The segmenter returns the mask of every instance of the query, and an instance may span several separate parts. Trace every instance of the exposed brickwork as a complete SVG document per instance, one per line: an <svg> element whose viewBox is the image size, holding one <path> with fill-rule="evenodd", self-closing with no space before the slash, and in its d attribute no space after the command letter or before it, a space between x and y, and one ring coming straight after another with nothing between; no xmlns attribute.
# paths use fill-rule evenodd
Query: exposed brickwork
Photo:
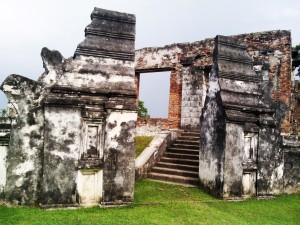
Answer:
<svg viewBox="0 0 300 225"><path fill-rule="evenodd" d="M169 109L169 113L168 117L169 121L177 124L175 128L179 128L182 114L181 112L183 107L178 107L183 103L179 102L179 98L182 97L182 88L183 66L195 66L204 69L209 69L212 64L213 39L206 39L203 41L199 41L191 43L184 43L168 45L163 47L141 49L136 51L136 60L135 67L137 72L152 71L172 70L170 82L171 86L170 92ZM270 83L274 83L271 96L275 100L281 101L288 107L290 107L290 99L292 91L292 79L291 56L291 35L289 31L282 31L273 31L236 35L232 37L238 40L244 40L247 44L247 51L254 60L256 65L267 68L267 74ZM291 127L291 114L289 111L281 126L283 133L290 133Z"/></svg>
<svg viewBox="0 0 300 225"><path fill-rule="evenodd" d="M178 70L176 71L174 70L171 71L170 80L170 87L169 106L169 111L168 115L169 125L173 128L177 128L180 126L181 110L181 105L182 85L182 81L180 73L182 71Z"/></svg>
<svg viewBox="0 0 300 225"><path fill-rule="evenodd" d="M170 124L168 119L152 118L138 118L137 121L137 126L139 127L143 126L148 127L157 127L161 129L168 129L172 127L174 125Z"/></svg>

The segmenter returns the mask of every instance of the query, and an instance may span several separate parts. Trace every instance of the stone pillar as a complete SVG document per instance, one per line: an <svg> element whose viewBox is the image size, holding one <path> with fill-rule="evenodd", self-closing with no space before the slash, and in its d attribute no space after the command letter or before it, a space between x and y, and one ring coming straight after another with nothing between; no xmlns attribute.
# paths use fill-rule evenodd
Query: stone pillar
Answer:
<svg viewBox="0 0 300 225"><path fill-rule="evenodd" d="M181 114L181 129L189 129L200 130L200 118L202 110L203 104L204 104L203 99L205 100L206 91L206 87L204 83L205 77L204 70L199 67L193 66L183 68L182 87L182 91Z"/></svg>
<svg viewBox="0 0 300 225"><path fill-rule="evenodd" d="M46 100L45 114L46 124L45 155L44 193L54 193L59 189L63 192L53 200L58 203L62 197L65 204L71 204L78 203L83 205L108 204L125 204L133 201L134 187L134 161L135 149L133 133L137 117L137 112L134 61L135 16L133 15L95 8L91 16L92 22L85 29L86 39L77 46L73 60L64 62L65 71L52 88L51 92ZM45 204L52 204L52 200L45 200ZM54 126L60 124L59 128ZM53 155L47 158L48 154Z"/></svg>
<svg viewBox="0 0 300 225"><path fill-rule="evenodd" d="M253 69L253 62L247 51L245 43L235 40L231 37L218 36L215 40L214 62L209 81L209 85L204 107L202 112L201 121L199 177L201 185L213 194L219 197L226 198L248 197L258 195L265 195L282 193L283 181L283 165L282 152L280 149L280 132L279 130L280 122L285 116L286 108L280 103L275 104L270 95L264 94L261 85L263 79L262 74L256 74ZM225 130L221 129L223 126Z"/></svg>
<svg viewBox="0 0 300 225"><path fill-rule="evenodd" d="M18 204L32 205L38 203L40 183L40 179L42 168L42 161L41 154L43 151L43 117L41 103L41 86L36 82L21 76L15 74L8 76L1 86L1 88L8 98L9 106L9 110L7 119L12 119L9 146L7 150L6 165L6 180L4 196L4 200Z"/></svg>

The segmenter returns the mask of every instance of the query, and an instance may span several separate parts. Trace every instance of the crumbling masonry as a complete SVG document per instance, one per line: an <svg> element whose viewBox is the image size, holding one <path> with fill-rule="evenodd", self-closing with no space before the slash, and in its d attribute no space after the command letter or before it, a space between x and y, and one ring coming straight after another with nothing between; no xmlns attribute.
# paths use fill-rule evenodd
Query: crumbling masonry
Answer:
<svg viewBox="0 0 300 225"><path fill-rule="evenodd" d="M37 82L18 75L10 75L3 83L1 88L9 99L8 117L1 120L1 130L7 134L1 137L1 178L0 189L2 197L7 201L19 204L38 204L46 207L56 205L76 205L121 204L133 202L134 186L134 132L137 115L134 75L135 16L128 14L104 10L95 8L91 16L92 22L85 29L85 40L78 45L73 58L66 59L57 51L53 51L43 48L41 54L44 64L45 72Z"/></svg>
<svg viewBox="0 0 300 225"><path fill-rule="evenodd" d="M46 72L36 81L17 75L9 75L1 86L9 101L7 116L0 119L0 196L3 200L17 204L38 205L45 207L58 206L124 204L133 202L135 173L134 156L135 150L134 141L136 122L138 130L149 130L153 127L160 129L185 130L195 130L201 134L199 157L199 184L206 190L216 196L226 198L300 192L300 137L289 135L296 132L294 124L297 106L294 95L291 50L291 36L289 31L274 31L239 35L228 37L221 36L192 43L184 43L155 48L146 48L134 51L135 31L135 19L133 15L95 8L91 16L93 22L85 28L85 40L78 45L73 58L66 59L57 51L51 51L44 47L41 54ZM153 118L137 118L137 98L139 86L139 73L171 71L169 105L169 114L167 119Z"/></svg>
<svg viewBox="0 0 300 225"><path fill-rule="evenodd" d="M294 122L297 120L298 105L293 91L294 81L292 70L291 35L289 31L273 31L238 35L227 37L219 36L215 39L208 39L191 43L174 44L162 47L147 48L136 50L136 82L139 83L139 73L166 71L171 71L170 81L169 114L167 119L151 118L138 118L138 128L143 134L145 130L156 130L151 127L163 129L172 129L200 131L199 172L199 183L206 190L217 197L226 198L273 195L274 194L300 192L300 164L299 137L290 135L298 132Z"/></svg>

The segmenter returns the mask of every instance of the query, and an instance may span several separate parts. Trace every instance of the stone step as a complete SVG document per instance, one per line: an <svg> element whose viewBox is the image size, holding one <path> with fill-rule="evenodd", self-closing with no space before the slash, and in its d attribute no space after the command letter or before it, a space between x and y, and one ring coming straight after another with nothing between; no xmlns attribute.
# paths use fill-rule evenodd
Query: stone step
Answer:
<svg viewBox="0 0 300 225"><path fill-rule="evenodd" d="M182 135L172 143L171 147L169 147L161 158L151 170L147 177L150 179L166 182L170 182L179 184L184 185L189 185L198 186L199 182L198 178L199 168L199 148L200 136L199 132L190 131L186 131L180 134Z"/></svg>
<svg viewBox="0 0 300 225"><path fill-rule="evenodd" d="M171 145L171 147L180 148L186 149L190 149L199 150L199 145L195 145L181 144L179 144L175 143Z"/></svg>
<svg viewBox="0 0 300 225"><path fill-rule="evenodd" d="M197 172L197 174L199 169L198 165L188 165L175 163L163 162L161 161L156 164L156 165L160 167L175 169L179 169L183 170Z"/></svg>
<svg viewBox="0 0 300 225"><path fill-rule="evenodd" d="M186 159L180 158L171 158L163 156L162 158L161 156L161 161L164 162L172 163L177 164L190 165L199 166L199 160Z"/></svg>
<svg viewBox="0 0 300 225"><path fill-rule="evenodd" d="M150 179L162 181L178 183L179 184L188 184L198 186L199 184L199 179L197 178L193 178L181 176L171 175L167 174L163 174L152 172L151 171L148 175L149 180Z"/></svg>
<svg viewBox="0 0 300 225"><path fill-rule="evenodd" d="M173 144L191 145L193 145L199 147L199 141L189 140L177 140L173 142L175 143Z"/></svg>
<svg viewBox="0 0 300 225"><path fill-rule="evenodd" d="M200 135L200 130L199 132L195 132L185 131L187 132L183 132L179 135L182 137L198 137L199 139Z"/></svg>
<svg viewBox="0 0 300 225"><path fill-rule="evenodd" d="M177 140L182 141L195 141L199 142L200 141L200 137L188 136L179 136Z"/></svg>
<svg viewBox="0 0 300 225"><path fill-rule="evenodd" d="M175 147L171 147L167 149L167 152L175 153L186 154L190 154L199 156L199 150L189 149Z"/></svg>
<svg viewBox="0 0 300 225"><path fill-rule="evenodd" d="M157 166L156 166L152 168L152 172L156 173L165 174L175 175L187 177L198 178L198 172L190 171L179 169L174 169L168 168Z"/></svg>
<svg viewBox="0 0 300 225"><path fill-rule="evenodd" d="M177 153L167 152L164 155L165 157L172 158L188 159L197 160L199 159L199 156L197 155L187 154Z"/></svg>

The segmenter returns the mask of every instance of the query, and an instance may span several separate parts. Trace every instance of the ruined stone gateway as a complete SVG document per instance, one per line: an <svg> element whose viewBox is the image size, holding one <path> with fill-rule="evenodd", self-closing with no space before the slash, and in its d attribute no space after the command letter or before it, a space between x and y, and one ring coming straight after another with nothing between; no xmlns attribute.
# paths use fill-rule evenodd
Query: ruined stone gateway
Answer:
<svg viewBox="0 0 300 225"><path fill-rule="evenodd" d="M137 85L139 83L140 73L167 71L171 71L170 80L169 109L168 118L138 118L138 132L155 134L162 130L170 130L171 141L167 141L168 146L153 150L153 154L147 158L146 154L137 161L136 175L153 179L199 186L215 196L226 199L256 196L267 196L285 193L295 193L300 191L300 153L299 136L291 134L298 134L297 122L299 113L298 98L294 87L295 83L292 68L291 35L290 31L280 30L237 35L228 37L218 36L214 39L208 39L191 43L174 44L161 47L145 48L136 51L135 65ZM144 166L139 163L143 161L147 161ZM161 146L167 144L161 141Z"/></svg>
<svg viewBox="0 0 300 225"><path fill-rule="evenodd" d="M41 54L46 72L36 81L14 74L7 77L1 86L9 101L7 115L0 118L0 199L16 204L39 205L43 207L66 206L116 205L131 203L133 199L135 178L146 177L173 182L173 171L177 180L191 181L219 198L235 198L300 192L300 138L295 133L295 126L297 103L293 87L291 36L289 31L273 31L232 36L228 37L222 36L192 43L184 43L154 48L134 49L135 35L135 15L95 8L91 16L92 22L85 29L85 40L78 45L73 58L66 59L57 51L43 48ZM169 114L167 119L153 118L137 118L137 98L139 90L139 73L171 70L170 83ZM135 135L148 130L157 135L154 151L142 154L142 160L134 158L135 151L134 140ZM194 149L175 149L178 153L168 152L176 139L193 132L200 135ZM175 169L167 169L159 164L172 155L182 159L172 159L183 162L186 157L193 165L175 165ZM155 176L153 172L155 168L163 174ZM185 171L184 166L196 169L196 171ZM188 179L189 174L193 175L194 179Z"/></svg>
<svg viewBox="0 0 300 225"><path fill-rule="evenodd" d="M41 54L44 64L45 72L37 82L18 75L10 75L3 83L1 88L9 99L8 117L1 120L1 129L8 134L1 137L1 177L0 190L4 199L10 202L29 205L38 204L43 206L62 205L72 205L123 204L132 202L134 193L134 130L137 117L134 70L135 15L121 13L95 8L91 16L92 22L85 29L85 40L78 45L73 58L66 59L57 51L53 51L43 48Z"/></svg>

